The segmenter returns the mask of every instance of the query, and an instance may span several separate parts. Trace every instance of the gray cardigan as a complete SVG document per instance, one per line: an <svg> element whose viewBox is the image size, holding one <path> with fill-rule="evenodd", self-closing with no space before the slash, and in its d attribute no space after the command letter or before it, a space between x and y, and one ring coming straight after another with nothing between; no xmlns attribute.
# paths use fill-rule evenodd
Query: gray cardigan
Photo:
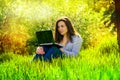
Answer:
<svg viewBox="0 0 120 80"><path fill-rule="evenodd" d="M72 38L73 42L71 42L69 41L63 48L65 56L76 56L79 52L82 45L83 40L82 39L80 36L76 35L72 36Z"/></svg>

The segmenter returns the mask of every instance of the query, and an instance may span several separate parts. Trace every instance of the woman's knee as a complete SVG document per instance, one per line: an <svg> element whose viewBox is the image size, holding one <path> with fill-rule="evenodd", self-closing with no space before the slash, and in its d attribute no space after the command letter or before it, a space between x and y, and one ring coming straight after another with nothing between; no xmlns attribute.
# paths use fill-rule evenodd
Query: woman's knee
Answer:
<svg viewBox="0 0 120 80"><path fill-rule="evenodd" d="M53 46L49 49L55 50L59 50L58 49L56 46Z"/></svg>

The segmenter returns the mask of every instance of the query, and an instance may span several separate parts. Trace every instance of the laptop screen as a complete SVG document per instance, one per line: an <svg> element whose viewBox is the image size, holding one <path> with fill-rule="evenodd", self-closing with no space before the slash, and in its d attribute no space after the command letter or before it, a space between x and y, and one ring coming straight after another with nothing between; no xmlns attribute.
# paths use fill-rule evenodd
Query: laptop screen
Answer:
<svg viewBox="0 0 120 80"><path fill-rule="evenodd" d="M40 31L36 32L36 36L38 40L38 44L49 43L54 43L54 40L53 35L51 30L46 30L44 31Z"/></svg>

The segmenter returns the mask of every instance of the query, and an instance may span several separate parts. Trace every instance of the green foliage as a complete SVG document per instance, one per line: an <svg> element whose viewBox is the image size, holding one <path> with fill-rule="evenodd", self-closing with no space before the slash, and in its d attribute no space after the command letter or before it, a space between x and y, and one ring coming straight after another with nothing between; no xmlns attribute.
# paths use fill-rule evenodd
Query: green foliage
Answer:
<svg viewBox="0 0 120 80"><path fill-rule="evenodd" d="M106 37L105 37L102 39L101 40L100 44L98 44L98 47L101 52L101 53L106 54L113 53L111 52L118 53L116 51L120 52L119 51L119 49L117 44L116 37L112 36L114 37L108 36ZM106 42L106 40L107 40L107 41Z"/></svg>
<svg viewBox="0 0 120 80"><path fill-rule="evenodd" d="M13 58L12 54L4 53L5 54L1 54L0 57L0 63L5 62L3 61L8 61L12 59L13 59Z"/></svg>
<svg viewBox="0 0 120 80"><path fill-rule="evenodd" d="M53 59L53 61L51 63L49 62L35 61L37 62L31 62L31 60L33 56L27 55L22 56L17 54L9 53L9 57L10 56L14 57L9 59L11 60L3 62L0 65L0 80L21 80L19 79L28 80L38 80L36 79L43 80L80 80L105 80L118 80L120 79L119 74L120 68L119 70L120 65L120 61L119 63L120 58L119 54L115 54L115 53L119 53L115 48L109 47L114 51L110 51L109 54L110 55L103 54L99 48L98 47L94 48L83 50L79 53L81 54L75 58ZM115 39L114 39L110 41L110 43L108 44L112 46ZM103 42L100 44L104 45L107 45L106 40L103 44Z"/></svg>
<svg viewBox="0 0 120 80"><path fill-rule="evenodd" d="M60 17L62 16L66 16L69 17L77 31L79 32L82 37L84 41L82 48L85 48L83 49L96 45L95 40L96 42L99 40L98 38L101 33L103 32L105 33L110 31L108 30L112 28L105 28L106 24L104 26L104 21L108 21L106 22L109 23L110 16L110 12L114 9L109 9L110 5L111 7L112 5L107 4L110 2L106 1L104 3L102 4L101 2L102 0L99 1L93 0L91 2L87 0L86 1L74 0L54 0L56 1L49 0L43 1L45 0L34 0L36 1L30 0L25 1L15 0L3 0L5 1L1 1L0 10L0 39L1 43L0 44L3 46L0 46L0 52L7 52L12 51L15 53L23 54L28 52L28 53L32 54L30 53L34 52L34 48L33 51L31 48L35 47L30 45L27 45L33 43L34 45L36 42L36 37L35 32L41 30L46 30L51 29L54 33L54 28L56 20ZM90 5L93 5L95 2L96 9L95 9ZM105 3L106 3L103 7L99 7L99 4L102 5L104 4ZM108 12L106 15L105 12ZM109 6L108 8L105 6ZM8 40L7 42L6 44L6 40ZM99 10L99 11L97 10L98 8ZM103 16L108 16L106 17Z"/></svg>

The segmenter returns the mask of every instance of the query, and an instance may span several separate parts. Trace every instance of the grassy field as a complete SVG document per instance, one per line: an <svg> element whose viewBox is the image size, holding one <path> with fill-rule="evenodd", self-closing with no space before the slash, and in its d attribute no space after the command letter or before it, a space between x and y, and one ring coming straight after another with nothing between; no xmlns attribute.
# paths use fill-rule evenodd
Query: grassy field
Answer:
<svg viewBox="0 0 120 80"><path fill-rule="evenodd" d="M38 61L34 62L31 62L33 55L26 55L22 56L17 54L9 53L4 54L0 56L0 80L120 80L120 59L119 52L117 49L117 45L116 45L114 40L112 38L112 40L104 42L104 41L96 47L83 50L81 50L80 55L75 58L74 58L54 59L52 62L42 62ZM112 44L113 43L115 44Z"/></svg>

